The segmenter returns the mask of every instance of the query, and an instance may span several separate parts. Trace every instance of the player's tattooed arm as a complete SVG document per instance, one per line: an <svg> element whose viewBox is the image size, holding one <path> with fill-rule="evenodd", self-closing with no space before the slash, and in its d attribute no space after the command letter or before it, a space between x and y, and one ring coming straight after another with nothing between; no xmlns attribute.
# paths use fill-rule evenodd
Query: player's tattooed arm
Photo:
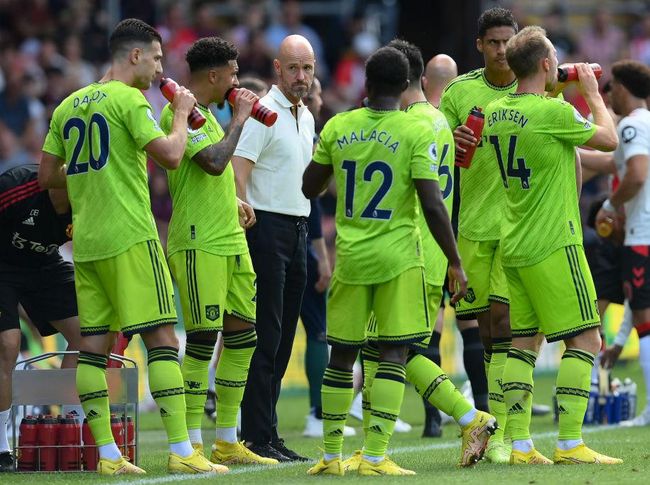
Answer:
<svg viewBox="0 0 650 485"><path fill-rule="evenodd" d="M199 151L192 159L208 174L218 176L222 174L233 155L243 129L244 123L239 121L233 120L228 128L226 134L222 140Z"/></svg>

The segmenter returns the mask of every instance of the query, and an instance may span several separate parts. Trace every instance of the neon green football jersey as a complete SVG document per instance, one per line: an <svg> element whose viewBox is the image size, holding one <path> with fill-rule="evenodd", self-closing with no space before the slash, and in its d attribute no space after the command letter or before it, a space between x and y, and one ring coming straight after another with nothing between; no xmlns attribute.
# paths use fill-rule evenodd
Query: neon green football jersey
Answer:
<svg viewBox="0 0 650 485"><path fill-rule="evenodd" d="M592 137L596 129L594 125L582 117L574 107L565 101L533 94L511 94L489 104L486 109L484 134L497 163L494 169L502 180L506 197L502 227L503 266L529 266L541 261L561 247L582 244L582 234L578 200L575 162L576 158L575 147L583 144Z"/></svg>
<svg viewBox="0 0 650 485"><path fill-rule="evenodd" d="M108 258L120 254L138 242L159 239L151 209L146 166L147 158L143 147L153 140L164 135L152 113L151 107L141 91L116 80L103 83L94 83L71 94L54 111L43 150L67 162L67 189L72 208L74 231L73 255L76 262L89 261Z"/></svg>
<svg viewBox="0 0 650 485"><path fill-rule="evenodd" d="M453 135L446 120L445 116L428 102L418 102L411 105L405 110L407 114L432 126L435 138L435 144L431 154L438 164L438 171L440 190L449 214L451 217L453 197L453 176L454 142ZM419 209L418 223L421 233L425 273L425 278L428 284L439 286L444 284L447 267L447 259L442 250L436 242L429 229L421 209Z"/></svg>
<svg viewBox="0 0 650 485"><path fill-rule="evenodd" d="M420 235L417 225L417 197L413 179L438 180L438 165L431 155L435 138L431 125L414 120L412 116L398 110L379 111L368 108L361 108L336 115L325 125L314 158L315 163L332 165L337 189L336 222L337 233L335 274L339 281L348 284L373 284L388 281L411 267L423 266Z"/></svg>
<svg viewBox="0 0 650 485"><path fill-rule="evenodd" d="M460 168L460 205L458 219L458 233L466 238L475 241L498 240L500 233L500 227L504 198L501 179L494 170L496 162L492 152L487 148L485 136L483 136L477 147L469 169ZM451 81L441 96L440 109L446 117L452 131L460 125L465 123L471 109L475 106L484 109L490 102L516 90L517 85L516 81L509 85L501 87L490 84L484 74L484 67L462 75Z"/></svg>
<svg viewBox="0 0 650 485"><path fill-rule="evenodd" d="M181 250L198 249L221 256L231 256L249 252L244 232L239 222L233 166L229 162L223 173L217 177L206 173L192 158L203 149L221 141L225 135L223 130L209 109L199 106L198 108L207 120L203 126L195 131L188 128L188 137L184 155L178 170L167 171L170 192L173 204L173 211L169 227L167 249L169 255ZM163 110L161 116L161 126L165 132L171 131L173 113L168 104Z"/></svg>

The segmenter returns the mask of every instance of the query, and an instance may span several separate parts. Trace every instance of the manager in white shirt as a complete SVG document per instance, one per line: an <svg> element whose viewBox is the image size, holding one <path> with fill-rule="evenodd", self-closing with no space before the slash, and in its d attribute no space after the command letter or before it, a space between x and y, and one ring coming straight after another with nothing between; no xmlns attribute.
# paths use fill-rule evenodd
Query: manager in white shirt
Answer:
<svg viewBox="0 0 650 485"><path fill-rule="evenodd" d="M273 63L279 81L260 102L278 113L278 119L271 129L252 119L246 122L232 160L236 178L238 196L252 205L256 212L257 222L247 233L248 244L257 279L257 300L256 325L258 344L252 358L248 379L242 403L242 438L247 446L257 454L285 461L303 461L307 460L286 447L278 435L276 405L279 397L281 382L289 361L306 281L306 219L310 211L310 202L301 194L302 175L311 158L315 130L313 116L301 101L308 93L313 80L315 63L313 49L304 36L292 35L285 38L280 46L278 57Z"/></svg>

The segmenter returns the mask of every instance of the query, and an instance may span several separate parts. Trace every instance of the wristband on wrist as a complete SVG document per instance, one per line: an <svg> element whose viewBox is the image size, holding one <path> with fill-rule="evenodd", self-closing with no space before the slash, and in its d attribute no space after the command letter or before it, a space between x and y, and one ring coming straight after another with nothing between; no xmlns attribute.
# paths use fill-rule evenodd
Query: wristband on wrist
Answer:
<svg viewBox="0 0 650 485"><path fill-rule="evenodd" d="M605 200L602 205L602 209L609 212L616 212L616 208L613 205L609 199L605 199Z"/></svg>

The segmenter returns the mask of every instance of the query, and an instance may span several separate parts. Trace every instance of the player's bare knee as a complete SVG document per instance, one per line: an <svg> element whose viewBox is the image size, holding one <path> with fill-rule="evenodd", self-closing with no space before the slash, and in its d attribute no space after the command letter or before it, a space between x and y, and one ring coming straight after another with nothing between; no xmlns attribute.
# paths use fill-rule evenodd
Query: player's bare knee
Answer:
<svg viewBox="0 0 650 485"><path fill-rule="evenodd" d="M600 351L602 343L601 337L598 328L591 328L571 338L565 339L566 348L574 348L588 352L596 355Z"/></svg>
<svg viewBox="0 0 650 485"><path fill-rule="evenodd" d="M380 361L390 362L403 365L405 364L408 355L409 347L403 344L399 345L384 343L379 343L379 350L380 354L379 357Z"/></svg>
<svg viewBox="0 0 650 485"><path fill-rule="evenodd" d="M179 346L179 342L172 325L168 324L169 325L163 325L141 333L141 337L147 349L150 349L158 347L172 347L178 350Z"/></svg>
<svg viewBox="0 0 650 485"><path fill-rule="evenodd" d="M244 320L228 313L224 314L223 329L226 332L234 332L252 329L256 326L252 323Z"/></svg>
<svg viewBox="0 0 650 485"><path fill-rule="evenodd" d="M218 331L214 330L216 331L193 332L187 335L186 343L189 344L204 345L208 345L215 346L218 338Z"/></svg>
<svg viewBox="0 0 650 485"><path fill-rule="evenodd" d="M359 349L340 345L332 345L331 353L329 362L329 366L339 369L351 372L358 355Z"/></svg>

